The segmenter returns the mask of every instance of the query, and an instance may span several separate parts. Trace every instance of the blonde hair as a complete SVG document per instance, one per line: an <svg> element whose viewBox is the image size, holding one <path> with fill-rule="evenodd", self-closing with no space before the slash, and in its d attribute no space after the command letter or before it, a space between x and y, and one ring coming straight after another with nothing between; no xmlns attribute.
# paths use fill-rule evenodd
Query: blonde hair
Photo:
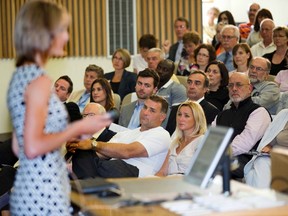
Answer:
<svg viewBox="0 0 288 216"><path fill-rule="evenodd" d="M206 119L204 112L202 108L198 103L191 101L188 101L181 103L177 111L177 116L181 108L185 106L190 108L192 112L192 114L194 118L195 123L193 132L190 135L190 137L197 137L204 134L207 130L207 126ZM183 131L181 131L178 127L178 121L177 124L175 132L175 138L172 143L173 144L178 144L181 138L182 139L183 137Z"/></svg>
<svg viewBox="0 0 288 216"><path fill-rule="evenodd" d="M66 9L60 6L55 3L46 1L30 1L22 6L16 18L14 33L14 43L16 51L16 66L21 66L24 62L28 61L36 63L35 57L38 52L45 61L47 59L49 54L49 50L51 43L54 38L55 34L60 31L63 27L67 27L69 23L69 18L66 23L63 23L63 19L65 15L68 16Z"/></svg>

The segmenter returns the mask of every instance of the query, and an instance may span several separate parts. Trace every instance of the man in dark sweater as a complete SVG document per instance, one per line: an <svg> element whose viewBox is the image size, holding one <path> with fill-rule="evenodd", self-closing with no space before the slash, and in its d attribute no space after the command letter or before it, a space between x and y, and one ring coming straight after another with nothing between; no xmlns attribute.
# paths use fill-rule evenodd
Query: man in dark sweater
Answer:
<svg viewBox="0 0 288 216"><path fill-rule="evenodd" d="M242 73L235 72L230 76L229 81L228 87L229 91L229 96L232 103L229 109L221 111L217 116L215 120L212 124L213 126L220 125L234 128L234 133L231 139L231 145L232 155L238 159L239 167L235 170L232 171L231 176L234 180L235 179L243 178L243 171L245 164L253 157L247 153L250 151L256 149L258 144L264 133L271 121L271 117L268 111L263 107L259 105L254 103L251 98L252 86L248 77L248 76Z"/></svg>

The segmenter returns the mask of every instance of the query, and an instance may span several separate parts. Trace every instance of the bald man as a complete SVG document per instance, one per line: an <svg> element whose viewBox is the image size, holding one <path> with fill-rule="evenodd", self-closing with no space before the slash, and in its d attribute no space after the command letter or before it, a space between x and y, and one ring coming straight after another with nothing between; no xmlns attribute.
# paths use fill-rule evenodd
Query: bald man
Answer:
<svg viewBox="0 0 288 216"><path fill-rule="evenodd" d="M231 140L232 155L237 158L239 163L239 167L231 173L231 177L234 179L244 178L243 170L245 165L252 157L251 155L247 154L250 151L256 149L266 129L271 121L270 113L263 107L253 102L251 98L252 86L248 77L246 74L235 72L230 76L229 81L228 87L230 100L232 101L230 108L226 110L221 111L217 116L212 125L213 126L219 125L223 126L232 127L234 130Z"/></svg>

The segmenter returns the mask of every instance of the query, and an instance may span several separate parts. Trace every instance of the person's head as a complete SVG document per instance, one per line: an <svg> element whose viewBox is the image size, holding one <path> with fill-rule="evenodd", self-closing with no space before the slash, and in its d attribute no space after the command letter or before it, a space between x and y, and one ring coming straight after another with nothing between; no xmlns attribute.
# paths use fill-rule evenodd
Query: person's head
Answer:
<svg viewBox="0 0 288 216"><path fill-rule="evenodd" d="M16 18L14 33L14 42L16 53L16 66L22 65L26 62L32 62L38 64L45 64L50 56L55 56L59 57L64 55L64 47L68 41L69 37L68 31L67 31L70 20L70 18L65 8L60 6L55 3L46 1L31 1L24 4L21 8Z"/></svg>
<svg viewBox="0 0 288 216"><path fill-rule="evenodd" d="M187 95L188 99L193 101L197 101L203 97L208 90L209 84L209 80L205 73L203 71L197 70L195 71L194 71L188 76L187 83Z"/></svg>
<svg viewBox="0 0 288 216"><path fill-rule="evenodd" d="M247 75L243 73L239 72L235 72L229 77L229 81L228 86L230 100L233 102L236 107L238 107L238 104L242 101L251 96L251 93L253 88Z"/></svg>
<svg viewBox="0 0 288 216"><path fill-rule="evenodd" d="M285 46L287 47L288 43L288 27L284 26L279 26L273 29L273 41L276 46L276 47L280 47Z"/></svg>
<svg viewBox="0 0 288 216"><path fill-rule="evenodd" d="M229 73L224 63L216 60L217 61L213 61L208 64L205 70L205 72L209 79L209 88L213 89L217 89L220 87L226 87L228 83L229 79Z"/></svg>
<svg viewBox="0 0 288 216"><path fill-rule="evenodd" d="M189 22L186 18L182 17L178 17L174 22L174 30L178 40L180 40L184 37L183 36L189 28Z"/></svg>
<svg viewBox="0 0 288 216"><path fill-rule="evenodd" d="M196 48L194 53L196 58L196 62L200 67L204 67L205 68L208 64L210 62L216 59L216 53L215 49L212 45L208 44L201 44Z"/></svg>
<svg viewBox="0 0 288 216"><path fill-rule="evenodd" d="M267 80L269 74L271 69L271 64L269 60L263 57L254 57L251 62L251 63L249 67L249 73L248 73L250 81L253 84L259 83L263 81Z"/></svg>
<svg viewBox="0 0 288 216"><path fill-rule="evenodd" d="M161 60L157 66L156 71L158 74L160 78L160 87L164 84L168 82L171 78L173 74L175 67L175 66L174 62L168 59L163 59L165 60Z"/></svg>
<svg viewBox="0 0 288 216"><path fill-rule="evenodd" d="M203 110L200 104L196 102L191 101L187 101L180 104L180 105L177 111L177 115L176 119L177 125L176 130L175 132L177 137L180 139L182 138L184 134L189 136L190 137L196 137L202 135L206 132L207 128L206 118Z"/></svg>
<svg viewBox="0 0 288 216"><path fill-rule="evenodd" d="M126 49L120 48L115 51L112 56L112 60L113 68L116 70L123 70L128 67L129 67L131 61L131 57L130 52Z"/></svg>
<svg viewBox="0 0 288 216"><path fill-rule="evenodd" d="M244 66L249 67L250 63L252 59L252 54L249 45L245 43L239 43L234 46L232 51L233 57L233 64L235 68L238 68L238 66L242 65L246 65ZM240 72L244 72L246 71L242 71Z"/></svg>
<svg viewBox="0 0 288 216"><path fill-rule="evenodd" d="M73 90L73 83L69 76L65 75L60 77L59 77L54 84L54 88L56 93L60 100L60 101L65 102L69 97Z"/></svg>
<svg viewBox="0 0 288 216"><path fill-rule="evenodd" d="M88 65L85 70L83 84L84 82L84 86L87 92L90 92L91 86L91 85L95 79L99 78L103 78L104 76L104 72L102 68L94 64L90 64L92 65Z"/></svg>
<svg viewBox="0 0 288 216"><path fill-rule="evenodd" d="M228 23L228 24L236 26L236 24L233 16L230 11L226 10L224 11L223 11L219 14L218 19L217 23L218 21L218 23L221 22Z"/></svg>
<svg viewBox="0 0 288 216"><path fill-rule="evenodd" d="M217 23L216 28L216 36L215 34L216 41L221 43L222 39L221 34L221 32L224 26L228 24L229 23L224 22L220 21L222 22Z"/></svg>
<svg viewBox="0 0 288 216"><path fill-rule="evenodd" d="M268 18L267 18L263 20L262 21L260 24L260 34L263 39L264 44L266 42L270 44L273 40L273 30L275 27L274 21Z"/></svg>
<svg viewBox="0 0 288 216"><path fill-rule="evenodd" d="M110 110L115 107L114 101L113 99L112 90L109 82L104 78L99 78L95 80L94 81L91 86L90 98L90 102L93 102L101 104L107 111Z"/></svg>
<svg viewBox="0 0 288 216"><path fill-rule="evenodd" d="M145 100L143 108L141 109L140 116L141 130L146 130L160 126L165 119L168 108L168 103L163 97L155 95L151 95L147 100Z"/></svg>
<svg viewBox="0 0 288 216"><path fill-rule="evenodd" d="M200 35L196 32L192 31L194 32L186 32L183 36L183 46L189 56L194 56L194 52L195 50L199 45L201 41Z"/></svg>
<svg viewBox="0 0 288 216"><path fill-rule="evenodd" d="M222 28L221 33L221 38L222 36L221 43L222 45L226 52L227 51L231 51L236 44L238 43L240 35L239 30L239 28L233 25L226 25Z"/></svg>
<svg viewBox="0 0 288 216"><path fill-rule="evenodd" d="M254 22L257 11L260 9L260 5L256 3L252 3L249 8L248 13L249 22L253 24Z"/></svg>
<svg viewBox="0 0 288 216"><path fill-rule="evenodd" d="M207 15L208 19L214 22L215 19L218 18L220 12L218 8L214 7L212 7L207 11Z"/></svg>
<svg viewBox="0 0 288 216"><path fill-rule="evenodd" d="M147 68L138 73L136 83L135 89L138 99L143 100L145 100L152 95L153 95L156 93L160 78L156 71L155 71L151 69Z"/></svg>
<svg viewBox="0 0 288 216"><path fill-rule="evenodd" d="M82 114L83 118L89 117L91 116L100 115L106 113L106 112L105 108L101 105L97 103L91 102L87 104L86 105L83 110Z"/></svg>
<svg viewBox="0 0 288 216"><path fill-rule="evenodd" d="M150 50L149 48L146 59L148 66L148 68L155 70L156 70L158 63L165 58L165 53L159 48L151 48Z"/></svg>
<svg viewBox="0 0 288 216"><path fill-rule="evenodd" d="M143 58L146 59L148 51L148 50L157 46L157 40L154 35L150 34L145 34L141 36L138 42L139 48L140 53Z"/></svg>
<svg viewBox="0 0 288 216"><path fill-rule="evenodd" d="M259 30L260 32L260 24L262 21L263 20L266 18L272 19L273 21L273 17L271 13L268 9L262 8L263 9L259 9L256 15L254 23L254 31L258 32Z"/></svg>

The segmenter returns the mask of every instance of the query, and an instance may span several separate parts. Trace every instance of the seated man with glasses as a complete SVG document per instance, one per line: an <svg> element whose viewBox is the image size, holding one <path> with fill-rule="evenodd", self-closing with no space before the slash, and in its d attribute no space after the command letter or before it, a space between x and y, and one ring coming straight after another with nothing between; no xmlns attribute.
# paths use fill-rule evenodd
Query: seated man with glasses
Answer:
<svg viewBox="0 0 288 216"><path fill-rule="evenodd" d="M269 60L265 58L261 57L256 57L254 58L253 58L249 67L249 70L248 75L251 83L253 87L253 90L251 94L253 102L260 105L261 106L265 107L270 113L270 114L275 115L279 101L280 95L280 88L275 82L267 81L271 67L271 64Z"/></svg>
<svg viewBox="0 0 288 216"><path fill-rule="evenodd" d="M256 149L266 129L271 121L271 118L268 111L263 107L253 102L251 97L251 93L253 88L248 77L244 74L239 72L235 72L230 76L228 85L229 95L231 102L232 102L229 109L224 110L219 113L212 124L212 126L220 125L223 126L232 127L234 130L231 140L231 145L232 155L237 158L239 167L231 172L231 178L236 179L243 178L244 176L243 170L245 165L252 157L249 152Z"/></svg>
<svg viewBox="0 0 288 216"><path fill-rule="evenodd" d="M218 60L222 61L225 65L228 71L229 72L235 70L233 63L233 56L232 51L234 46L238 43L240 35L239 30L239 28L233 25L225 25L221 31L221 35L222 41L221 39L221 44L225 51L217 56L217 60Z"/></svg>

